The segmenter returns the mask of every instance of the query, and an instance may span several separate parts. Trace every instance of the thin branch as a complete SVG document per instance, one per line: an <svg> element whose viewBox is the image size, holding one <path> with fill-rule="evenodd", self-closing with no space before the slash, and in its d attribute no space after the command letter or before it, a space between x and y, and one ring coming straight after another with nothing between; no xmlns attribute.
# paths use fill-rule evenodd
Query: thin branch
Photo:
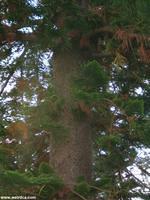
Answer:
<svg viewBox="0 0 150 200"><path fill-rule="evenodd" d="M81 199L84 200L88 200L86 198L81 195L77 192L73 190L70 191Z"/></svg>
<svg viewBox="0 0 150 200"><path fill-rule="evenodd" d="M89 32L87 35L90 36L94 35L92 34L103 33L108 33L113 35L116 34L117 31L120 30L125 33L126 33L126 36L131 38L131 40L138 39L142 41L150 41L150 37L146 35L132 32L129 31L131 30L126 30L122 28L121 30L121 28L117 29L112 28L114 27L108 26L105 26L101 27Z"/></svg>
<svg viewBox="0 0 150 200"><path fill-rule="evenodd" d="M150 173L141 166L139 165L137 165L139 169L147 175L150 176Z"/></svg>
<svg viewBox="0 0 150 200"><path fill-rule="evenodd" d="M110 193L112 191L104 189L100 189L100 188L95 186L89 185L89 187L94 189L100 192L106 192Z"/></svg>
<svg viewBox="0 0 150 200"><path fill-rule="evenodd" d="M150 187L148 186L144 183L131 172L127 169L126 168L126 172L133 177L135 181L137 181L138 184L142 187L144 187L150 190Z"/></svg>
<svg viewBox="0 0 150 200"><path fill-rule="evenodd" d="M0 91L0 96L1 96L7 86L8 83L11 78L15 72L16 69L13 69L8 76L4 84L3 85L1 90Z"/></svg>
<svg viewBox="0 0 150 200"><path fill-rule="evenodd" d="M2 95L9 82L11 78L14 74L17 69L18 65L17 67L17 62L10 70L10 72L7 78L2 87L0 91L0 97ZM25 51L24 49L24 51L18 59L19 61L20 59L23 55L24 55Z"/></svg>

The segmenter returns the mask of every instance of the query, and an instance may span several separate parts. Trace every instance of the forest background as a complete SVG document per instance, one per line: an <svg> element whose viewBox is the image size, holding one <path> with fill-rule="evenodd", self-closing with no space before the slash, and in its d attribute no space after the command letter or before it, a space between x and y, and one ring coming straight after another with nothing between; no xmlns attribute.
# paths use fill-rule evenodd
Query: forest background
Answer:
<svg viewBox="0 0 150 200"><path fill-rule="evenodd" d="M149 67L150 59L150 1L134 0L50 0L41 0L37 1L25 0L6 0L0 2L0 95L0 192L0 196L15 195L35 195L37 199L50 200L60 199L65 200L81 199L85 200L90 199L110 200L149 199L150 195L149 177L150 173L149 165L150 127L149 115L150 73Z"/></svg>

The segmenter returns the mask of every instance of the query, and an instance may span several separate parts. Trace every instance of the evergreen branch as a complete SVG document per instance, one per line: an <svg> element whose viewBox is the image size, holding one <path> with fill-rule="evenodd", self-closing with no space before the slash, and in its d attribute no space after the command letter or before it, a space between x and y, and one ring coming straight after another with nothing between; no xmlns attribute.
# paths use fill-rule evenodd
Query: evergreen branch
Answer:
<svg viewBox="0 0 150 200"><path fill-rule="evenodd" d="M147 175L150 176L150 173L141 166L139 165L137 165L138 168Z"/></svg>
<svg viewBox="0 0 150 200"><path fill-rule="evenodd" d="M0 96L1 96L7 86L9 81L15 72L15 67L9 74L1 89L0 92Z"/></svg>
<svg viewBox="0 0 150 200"><path fill-rule="evenodd" d="M87 34L89 37L93 35L93 34L102 33L108 33L114 35L115 33L115 36L117 32L121 30L126 36L127 37L131 39L132 40L137 39L135 40L144 41L150 41L150 36L144 35L144 34L129 32L129 29L128 32L122 28L116 29L114 29L110 26L103 26L105 27L98 28L93 31L92 31Z"/></svg>
<svg viewBox="0 0 150 200"><path fill-rule="evenodd" d="M126 170L127 174L133 177L136 182L142 187L146 188L150 190L150 187L148 186L144 183L138 178L130 171L127 169Z"/></svg>
<svg viewBox="0 0 150 200"><path fill-rule="evenodd" d="M14 74L17 69L18 65L17 64L17 62L10 70L8 77L7 77L5 82L4 83L0 91L0 97L2 95L9 82L11 78ZM21 54L21 56L19 57L22 57L24 55L25 51ZM20 59L20 58L19 58L19 59Z"/></svg>
<svg viewBox="0 0 150 200"><path fill-rule="evenodd" d="M96 190L100 192L106 192L110 193L112 191L104 189L100 189L99 187L91 185L89 185L89 187Z"/></svg>
<svg viewBox="0 0 150 200"><path fill-rule="evenodd" d="M17 41L33 41L33 42L37 40L37 38L38 32L26 33L19 31L17 29L15 30L6 25L4 31L4 33L0 33L0 44L3 45L8 44L6 43L11 43Z"/></svg>
<svg viewBox="0 0 150 200"><path fill-rule="evenodd" d="M46 185L44 185L40 188L39 193L39 197L41 193L42 192Z"/></svg>
<svg viewBox="0 0 150 200"><path fill-rule="evenodd" d="M72 190L70 191L81 199L84 200L88 200L80 194L74 190Z"/></svg>

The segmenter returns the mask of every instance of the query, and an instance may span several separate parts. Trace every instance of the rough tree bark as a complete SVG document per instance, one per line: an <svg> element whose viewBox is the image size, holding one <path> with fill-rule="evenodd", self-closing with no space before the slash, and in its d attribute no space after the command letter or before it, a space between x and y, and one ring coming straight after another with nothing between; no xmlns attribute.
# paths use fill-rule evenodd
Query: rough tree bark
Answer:
<svg viewBox="0 0 150 200"><path fill-rule="evenodd" d="M91 128L87 118L81 121L75 120L74 116L72 112L72 106L74 102L72 95L72 78L77 72L79 67L83 61L83 58L81 57L79 52L69 51L64 51L62 52L57 52L54 54L53 61L54 73L53 71L54 83L57 94L64 99L64 111L60 117L60 121L64 126L69 131L67 139L65 141L58 145L53 146L53 152L50 153L50 163L52 164L56 171L64 181L65 184L71 188L72 188L76 181L79 176L84 176L86 181L90 182L91 178L92 169L92 147L91 132Z"/></svg>

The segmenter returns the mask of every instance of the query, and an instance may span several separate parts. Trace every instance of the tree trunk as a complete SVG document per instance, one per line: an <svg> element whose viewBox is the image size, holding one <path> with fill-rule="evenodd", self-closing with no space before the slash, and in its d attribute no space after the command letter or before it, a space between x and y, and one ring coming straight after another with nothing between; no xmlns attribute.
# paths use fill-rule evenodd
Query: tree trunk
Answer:
<svg viewBox="0 0 150 200"><path fill-rule="evenodd" d="M60 117L60 121L63 125L69 131L67 139L60 144L59 145L55 144L51 153L50 154L50 163L54 168L58 174L64 181L65 184L71 188L75 184L78 177L83 176L86 181L90 182L91 178L92 156L92 147L91 132L91 128L87 118L81 121L75 120L74 116L72 112L72 106L74 103L74 99L72 95L72 79L75 74L77 74L79 67L83 61L83 59L80 55L80 53L71 51L70 52L65 50L65 51L58 53L54 54L53 61L54 72L53 70L54 84L56 89L57 95L64 99L64 110Z"/></svg>

